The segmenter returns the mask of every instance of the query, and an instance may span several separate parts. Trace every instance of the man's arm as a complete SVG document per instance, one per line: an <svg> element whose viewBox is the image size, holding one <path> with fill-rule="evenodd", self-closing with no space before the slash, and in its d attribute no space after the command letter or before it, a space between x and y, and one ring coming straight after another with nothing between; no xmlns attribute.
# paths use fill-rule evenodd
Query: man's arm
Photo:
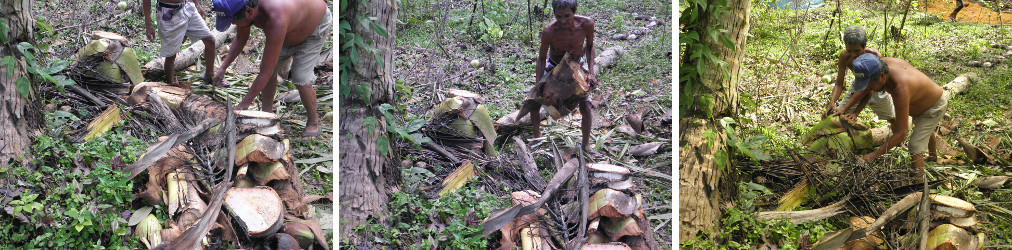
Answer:
<svg viewBox="0 0 1012 250"><path fill-rule="evenodd" d="M224 58L222 63L216 72L213 80L214 84L219 85L223 82L223 78L227 68L233 63L235 59L240 53L246 45L250 34L251 26L236 26L236 36L230 45L229 50L227 54Z"/></svg>
<svg viewBox="0 0 1012 250"><path fill-rule="evenodd" d="M857 105L862 102L869 98L872 90L867 88L862 91L857 91L852 94L850 98L847 102L843 107L836 111L836 114L844 114L848 110L855 105ZM863 109L863 105L860 106L861 109L856 109L855 113L860 113Z"/></svg>
<svg viewBox="0 0 1012 250"><path fill-rule="evenodd" d="M594 72L595 61L594 50L595 52L594 43L594 37L595 33L594 20L588 17L588 22L585 28L587 31L586 44L585 48L589 72L587 79L588 83L591 84L591 88L596 88L597 82L595 71Z"/></svg>
<svg viewBox="0 0 1012 250"><path fill-rule="evenodd" d="M825 113L823 113L822 117L825 118L828 114L832 113L839 98L844 88L844 82L847 70L845 58L848 57L846 51L842 52L838 61L838 72L832 94L828 104L827 105Z"/></svg>
<svg viewBox="0 0 1012 250"><path fill-rule="evenodd" d="M155 41L155 33L150 19L151 13L151 5L150 0L142 0L142 11L143 15L142 18L145 24L145 34L149 41Z"/></svg>
<svg viewBox="0 0 1012 250"><path fill-rule="evenodd" d="M288 24L285 18L278 17L270 21L264 27L265 38L266 37L264 50L260 66L260 72L250 86L248 92L236 107L236 109L246 109L260 93L266 85L269 79L275 77L274 73L282 47L283 47Z"/></svg>
<svg viewBox="0 0 1012 250"><path fill-rule="evenodd" d="M865 49L866 53L870 53L875 55L880 58L882 58L882 54L877 50L872 48L867 48Z"/></svg>
<svg viewBox="0 0 1012 250"><path fill-rule="evenodd" d="M543 75L546 66L545 63L547 57L547 53L549 48L549 45L547 37L549 36L547 27L543 31L541 35L541 43L539 51L538 58L536 62L535 83L539 82Z"/></svg>
<svg viewBox="0 0 1012 250"><path fill-rule="evenodd" d="M196 9L201 17L206 17L206 14L198 1L199 0L191 0L193 3Z"/></svg>
<svg viewBox="0 0 1012 250"><path fill-rule="evenodd" d="M876 150L864 156L864 160L868 162L887 152L890 149L900 144L906 137L909 130L909 105L910 97L906 89L906 85L900 85L898 84L895 90L890 92L893 98L896 116L892 125L892 134L883 145L882 145Z"/></svg>

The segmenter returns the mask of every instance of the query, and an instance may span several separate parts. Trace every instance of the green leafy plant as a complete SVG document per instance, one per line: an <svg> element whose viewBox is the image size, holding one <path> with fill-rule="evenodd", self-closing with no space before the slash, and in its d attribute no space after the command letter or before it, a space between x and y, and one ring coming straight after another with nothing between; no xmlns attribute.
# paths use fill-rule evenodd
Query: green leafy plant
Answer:
<svg viewBox="0 0 1012 250"><path fill-rule="evenodd" d="M836 226L827 220L815 222L808 222L796 225L787 220L780 220L766 221L757 219L753 214L757 209L752 205L758 197L771 194L769 189L761 185L750 182L739 182L738 188L739 196L737 205L725 211L721 218L720 226L716 227L720 229L713 238L701 235L680 244L683 249L751 249L762 244L773 244L783 249L801 249L802 238L807 238L809 243L818 241L825 234L836 230Z"/></svg>
<svg viewBox="0 0 1012 250"><path fill-rule="evenodd" d="M504 201L493 195L477 189L466 187L438 199L429 199L417 194L404 192L397 192L391 196L388 215L390 219L389 224L370 221L356 229L357 233L370 232L381 238L385 245L393 249L429 249L433 246L438 249L483 249L487 248L488 239L480 233L479 218L484 218L495 208L502 206Z"/></svg>
<svg viewBox="0 0 1012 250"><path fill-rule="evenodd" d="M14 206L13 210L15 215L23 211L30 214L34 212L34 211L38 211L42 209L42 204L34 201L38 196L38 194L26 194L21 196L20 200L11 201L10 205Z"/></svg>
<svg viewBox="0 0 1012 250"><path fill-rule="evenodd" d="M716 26L706 25L707 18L713 18L729 10L726 0L720 0L716 2L701 0L689 0L685 2L687 7L680 16L680 23L684 24L679 34L679 47L684 50L683 60L679 69L679 83L681 88L680 109L682 114L687 114L696 108L701 108L707 117L713 117L712 108L714 103L712 94L700 94L701 89L706 87L701 81L701 76L707 65L717 65L725 78L730 77L727 68L727 63L716 56L706 44L712 42L718 42L729 48L735 49L734 42L727 36L728 30Z"/></svg>
<svg viewBox="0 0 1012 250"><path fill-rule="evenodd" d="M729 117L725 117L719 121L720 123L725 130L728 138L728 146L737 149L737 152L742 154L754 161L757 165L759 160L767 160L772 159L770 155L763 153L761 147L768 137L764 136L754 136L747 138L744 140L739 139L738 132L735 120Z"/></svg>
<svg viewBox="0 0 1012 250"><path fill-rule="evenodd" d="M345 99L352 96L352 91L359 95L367 104L370 103L369 98L371 91L368 87L369 83L365 82L361 83L356 86L352 86L351 79L356 73L355 68L359 62L359 50L366 50L373 56L381 69L385 63L379 50L370 46L374 41L365 41L362 35L354 32L352 24L358 24L373 31L378 35L384 37L388 36L386 29L375 23L378 18L367 16L365 12L357 16L347 15L345 11L349 4L359 5L363 5L368 1L362 0L342 0L339 28L339 35L342 39L340 49L340 58L341 64L339 65L340 77L340 98L339 103Z"/></svg>

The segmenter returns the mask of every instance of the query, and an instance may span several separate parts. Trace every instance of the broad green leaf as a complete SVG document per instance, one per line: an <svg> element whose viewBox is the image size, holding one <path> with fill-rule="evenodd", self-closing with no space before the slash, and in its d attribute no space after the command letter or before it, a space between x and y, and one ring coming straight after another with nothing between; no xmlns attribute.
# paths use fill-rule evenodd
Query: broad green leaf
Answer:
<svg viewBox="0 0 1012 250"><path fill-rule="evenodd" d="M726 151L724 150L718 150L715 155L714 159L717 166L720 171L723 171L727 164L728 159L728 155Z"/></svg>
<svg viewBox="0 0 1012 250"><path fill-rule="evenodd" d="M405 126L405 130L410 133L415 131L423 127L426 122L426 120L422 119L413 119L415 120L410 120Z"/></svg>
<svg viewBox="0 0 1012 250"><path fill-rule="evenodd" d="M385 157L387 154L389 150L389 141L387 137L385 136L381 136L377 139L376 144L377 142L377 148L381 155Z"/></svg>
<svg viewBox="0 0 1012 250"><path fill-rule="evenodd" d="M371 23L372 29L379 35L383 37L387 37L388 35L386 29L379 25L375 23Z"/></svg>
<svg viewBox="0 0 1012 250"><path fill-rule="evenodd" d="M735 49L735 45L733 41L728 37L724 35L720 35L719 37L726 47L731 48L729 49L733 50Z"/></svg>
<svg viewBox="0 0 1012 250"><path fill-rule="evenodd" d="M14 69L14 64L15 62L13 57L11 56L5 56L1 62L0 60L0 67L6 65L7 69L8 77L13 77Z"/></svg>
<svg viewBox="0 0 1012 250"><path fill-rule="evenodd" d="M377 120L375 117L369 116L371 117L366 117L363 122L363 125L368 128L368 135L371 136L374 134L375 127L377 124Z"/></svg>
<svg viewBox="0 0 1012 250"><path fill-rule="evenodd" d="M28 99L30 96L30 83L27 78L22 77L17 80L16 84L16 88L19 94L24 98Z"/></svg>
<svg viewBox="0 0 1012 250"><path fill-rule="evenodd" d="M357 65L358 63L358 53L357 49L353 49L349 51L350 56L348 57L350 58L352 63Z"/></svg>
<svg viewBox="0 0 1012 250"><path fill-rule="evenodd" d="M55 74L65 69L69 66L71 62L66 60L57 60L53 62L44 70L45 73L50 74Z"/></svg>

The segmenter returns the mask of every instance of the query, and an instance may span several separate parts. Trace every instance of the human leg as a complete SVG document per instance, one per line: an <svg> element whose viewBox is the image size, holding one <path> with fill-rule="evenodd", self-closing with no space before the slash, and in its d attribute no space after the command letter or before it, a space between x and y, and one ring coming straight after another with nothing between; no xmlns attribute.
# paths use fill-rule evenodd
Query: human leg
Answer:
<svg viewBox="0 0 1012 250"><path fill-rule="evenodd" d="M591 147L590 138L590 133L592 129L593 119L593 112L590 106L590 102L588 100L584 100L580 102L580 110L582 118L581 123L582 141L583 149L591 155L591 157L597 158L604 157L596 151Z"/></svg>
<svg viewBox="0 0 1012 250"><path fill-rule="evenodd" d="M204 79L207 83L213 78L213 74L216 69L214 65L216 59L215 40L213 36L209 36L201 39L205 46L204 56L205 64L205 69Z"/></svg>
<svg viewBox="0 0 1012 250"><path fill-rule="evenodd" d="M317 110L317 104L316 93L313 85L306 84L308 85L296 85L296 87L299 92L303 105L307 112L307 118L306 127L302 135L305 137L314 137L320 135L319 120Z"/></svg>
<svg viewBox="0 0 1012 250"><path fill-rule="evenodd" d="M176 55L172 55L172 56L165 57L164 66L164 71L166 76L166 80L168 84L174 85L176 84L174 72L174 61L176 57Z"/></svg>

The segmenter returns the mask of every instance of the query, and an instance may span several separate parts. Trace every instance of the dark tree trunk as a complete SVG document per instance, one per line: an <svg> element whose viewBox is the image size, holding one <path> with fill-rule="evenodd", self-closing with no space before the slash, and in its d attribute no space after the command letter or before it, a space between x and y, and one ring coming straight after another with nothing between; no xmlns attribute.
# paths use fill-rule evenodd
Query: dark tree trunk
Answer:
<svg viewBox="0 0 1012 250"><path fill-rule="evenodd" d="M716 156L720 150L729 155L724 132L716 132L711 144L703 134L707 131L724 131L718 123L705 115L697 113L684 114L680 122L680 164L679 197L680 241L690 240L708 228L712 235L719 230L716 226L720 219L722 202L733 201L722 191L728 186L725 182L726 172L734 167L727 163L723 170L718 168ZM734 42L735 49L728 48L719 41L704 40L707 47L722 60L728 63L729 78L725 78L717 65L710 63L700 76L703 86L696 95L713 95L714 104L712 111L713 117L734 116L737 112L739 94L737 88L742 68L741 63L744 56L744 46L749 27L750 0L728 0L729 10L716 17L700 18L697 22L704 22L698 27L719 27L728 30L727 36Z"/></svg>
<svg viewBox="0 0 1012 250"><path fill-rule="evenodd" d="M0 0L0 19L4 19L9 30L2 30L8 39L6 43L0 43L0 60L9 56L15 60L14 72L9 72L6 66L0 68L0 169L5 168L14 160L24 160L31 143L30 132L38 129L41 115L34 83L29 84L29 94L27 98L18 93L16 86L18 79L23 78L31 80L31 76L27 72L27 63L15 46L22 42L33 42L33 31L35 20L30 13L32 4L32 0Z"/></svg>
<svg viewBox="0 0 1012 250"><path fill-rule="evenodd" d="M391 175L399 176L399 172L386 170L392 167L390 158L381 156L377 139L386 136L385 119L375 110L380 104L389 102L394 94L393 65L393 49L395 38L395 19L397 12L396 0L372 0L366 5L349 6L348 13L342 14L353 18L350 23L355 33L361 35L365 41L374 41L371 46L379 50L384 63L380 64L367 50L360 50L355 72L350 80L350 86L357 86L363 83L367 84L371 90L369 98L364 98L356 93L342 101L340 109L339 133L340 163L340 227L342 243L346 238L351 245L359 245L371 240L356 233L353 229L358 226L366 224L368 220L372 219L370 223L381 223L385 218L386 206L388 202L386 176ZM375 23L385 28L389 36L383 37L357 23L357 16L364 14L379 18ZM366 117L375 117L378 123L372 133L363 125Z"/></svg>

